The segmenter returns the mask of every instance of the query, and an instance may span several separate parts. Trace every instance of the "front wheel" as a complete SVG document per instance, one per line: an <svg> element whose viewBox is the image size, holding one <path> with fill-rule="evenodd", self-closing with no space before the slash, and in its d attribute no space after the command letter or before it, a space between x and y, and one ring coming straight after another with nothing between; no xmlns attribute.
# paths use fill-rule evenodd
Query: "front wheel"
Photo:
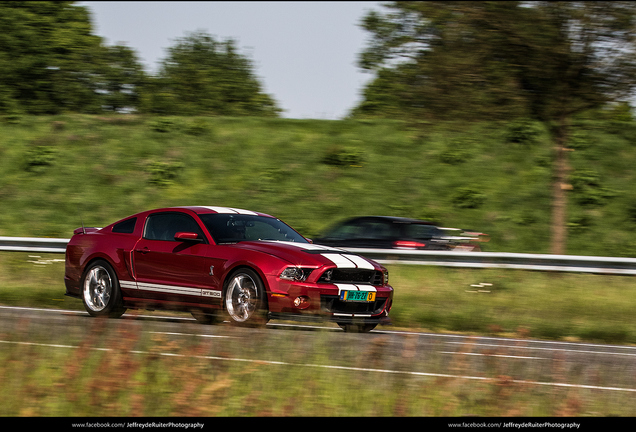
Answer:
<svg viewBox="0 0 636 432"><path fill-rule="evenodd" d="M95 317L104 316L114 318L120 317L127 310L123 307L121 294L118 279L114 270L106 261L100 260L94 262L85 270L82 281L82 297L85 308L90 315Z"/></svg>
<svg viewBox="0 0 636 432"><path fill-rule="evenodd" d="M266 305L264 284L256 272L247 268L243 268L233 273L225 284L224 297L225 310L232 323L239 324L262 324L266 323Z"/></svg>

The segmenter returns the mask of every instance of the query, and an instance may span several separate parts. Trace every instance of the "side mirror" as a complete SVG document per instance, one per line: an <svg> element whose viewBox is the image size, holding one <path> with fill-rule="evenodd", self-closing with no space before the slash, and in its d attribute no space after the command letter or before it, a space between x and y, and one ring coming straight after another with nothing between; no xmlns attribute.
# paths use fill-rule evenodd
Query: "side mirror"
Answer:
<svg viewBox="0 0 636 432"><path fill-rule="evenodd" d="M174 237L174 239L178 241L189 242L201 242L204 241L198 237L200 236L196 233L190 232L177 232Z"/></svg>

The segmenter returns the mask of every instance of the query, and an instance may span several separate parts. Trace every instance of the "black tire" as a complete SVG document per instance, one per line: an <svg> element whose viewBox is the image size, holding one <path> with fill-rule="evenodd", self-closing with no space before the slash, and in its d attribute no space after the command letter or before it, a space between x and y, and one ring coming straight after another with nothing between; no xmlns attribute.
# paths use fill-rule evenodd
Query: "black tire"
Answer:
<svg viewBox="0 0 636 432"><path fill-rule="evenodd" d="M337 323L345 332L352 333L366 333L376 328L377 324L373 323L374 324L361 324L341 323Z"/></svg>
<svg viewBox="0 0 636 432"><path fill-rule="evenodd" d="M90 315L96 317L105 317L116 318L121 317L126 310L123 306L122 297L118 279L116 274L111 265L107 262L103 260L96 260L86 268L82 277L81 294L85 308Z"/></svg>
<svg viewBox="0 0 636 432"><path fill-rule="evenodd" d="M257 273L251 269L247 268L240 268L231 274L227 279L224 285L223 294L223 303L225 313L232 324L253 326L256 325L263 325L267 323L267 310L266 295L264 285L261 279Z"/></svg>

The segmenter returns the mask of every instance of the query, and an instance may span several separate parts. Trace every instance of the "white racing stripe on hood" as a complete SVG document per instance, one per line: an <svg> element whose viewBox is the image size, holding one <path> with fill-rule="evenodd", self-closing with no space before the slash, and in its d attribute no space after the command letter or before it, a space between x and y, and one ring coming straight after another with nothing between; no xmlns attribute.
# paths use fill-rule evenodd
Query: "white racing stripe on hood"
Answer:
<svg viewBox="0 0 636 432"><path fill-rule="evenodd" d="M348 259L345 255L332 253L324 253L321 255L333 262L339 268L357 268L356 264L352 260Z"/></svg>
<svg viewBox="0 0 636 432"><path fill-rule="evenodd" d="M297 247L305 250L326 251L320 254L331 261L339 268L358 268L372 270L375 268L368 260L360 256L346 253L340 249L334 248L329 246L317 245L309 243L301 243L282 241L266 241L269 242L278 243Z"/></svg>
<svg viewBox="0 0 636 432"><path fill-rule="evenodd" d="M369 261L364 258L360 256L354 255L344 255L346 258L354 262L358 268L374 270L374 267Z"/></svg>
<svg viewBox="0 0 636 432"><path fill-rule="evenodd" d="M339 268L358 268L363 269L374 270L374 266L367 260L361 256L348 254L324 253L320 255L322 255L326 258L330 260Z"/></svg>

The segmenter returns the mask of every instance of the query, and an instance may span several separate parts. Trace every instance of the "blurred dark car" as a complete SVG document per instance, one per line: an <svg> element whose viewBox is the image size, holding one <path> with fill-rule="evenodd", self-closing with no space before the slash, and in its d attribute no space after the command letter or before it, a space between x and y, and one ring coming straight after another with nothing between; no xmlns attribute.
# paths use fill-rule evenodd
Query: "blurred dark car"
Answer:
<svg viewBox="0 0 636 432"><path fill-rule="evenodd" d="M345 220L326 232L323 236L313 239L314 244L345 248L400 249L435 250L481 251L480 243L489 240L488 236L482 233L460 229L439 227L430 222L415 219L385 216L364 216Z"/></svg>

